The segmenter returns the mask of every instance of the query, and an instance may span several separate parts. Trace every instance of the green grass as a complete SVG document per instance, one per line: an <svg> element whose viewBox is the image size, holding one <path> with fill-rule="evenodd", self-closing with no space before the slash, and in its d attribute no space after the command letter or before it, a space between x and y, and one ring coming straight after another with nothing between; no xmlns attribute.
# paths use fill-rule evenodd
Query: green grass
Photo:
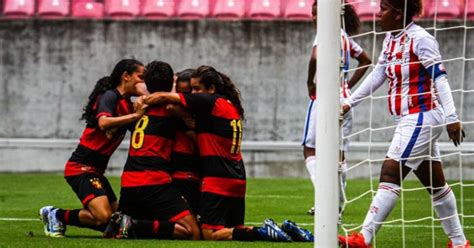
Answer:
<svg viewBox="0 0 474 248"><path fill-rule="evenodd" d="M150 240L102 240L99 233L85 229L69 227L67 233L67 238L61 239L54 239L45 237L42 232L42 224L38 221L12 221L0 220L0 247L142 247L312 247L312 244L297 243L283 244L264 242L244 242L174 241ZM37 218L38 209L44 205L53 205L66 208L80 208L80 203L61 175L45 174L0 174L0 218ZM313 190L309 180L297 179L248 179L246 223L261 223L265 217L272 217L278 222L288 218L298 223L309 224L313 222L312 217L305 214L306 210L313 204ZM376 243L378 247L402 247L404 242L406 247L445 247L447 239L440 227L439 222L434 222L434 229L430 220L407 224L402 229L400 221L382 228L377 236ZM413 220L432 215L430 199L424 190L406 192L403 194L404 220ZM344 217L344 223L351 224L360 224L364 219L370 200L370 194L348 205ZM354 180L348 182L347 194L351 199L369 190L371 185L368 180ZM474 216L474 187L463 187L463 211L464 215ZM474 237L474 219L464 218L465 232L468 238ZM396 208L390 216L388 220L400 219L402 215L400 200ZM115 192L119 192L119 177L109 177ZM408 181L404 183L404 188L418 188L422 185L415 181ZM461 208L460 186L453 186L458 202L458 208ZM405 232L405 242L403 238L403 229ZM312 225L306 227L313 229ZM31 231L33 235L27 235Z"/></svg>

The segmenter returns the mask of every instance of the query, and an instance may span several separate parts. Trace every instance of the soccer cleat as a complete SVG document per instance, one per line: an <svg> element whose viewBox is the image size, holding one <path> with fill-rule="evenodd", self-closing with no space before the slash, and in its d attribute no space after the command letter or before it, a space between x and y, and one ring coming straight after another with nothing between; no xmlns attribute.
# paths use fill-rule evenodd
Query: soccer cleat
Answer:
<svg viewBox="0 0 474 248"><path fill-rule="evenodd" d="M455 246L452 244L452 240L451 242L450 240L447 246L449 248L471 248L471 245L469 240L466 240L466 243L463 245L459 246Z"/></svg>
<svg viewBox="0 0 474 248"><path fill-rule="evenodd" d="M314 237L310 231L306 229L300 227L295 223L289 220L285 220L281 225L281 229L289 235L293 241L306 242L312 242L314 241Z"/></svg>
<svg viewBox="0 0 474 248"><path fill-rule="evenodd" d="M115 238L120 239L125 239L130 238L132 226L133 225L132 218L129 216L124 214L120 214L119 223L120 223L119 226L117 234L116 233Z"/></svg>
<svg viewBox="0 0 474 248"><path fill-rule="evenodd" d="M66 230L65 226L56 216L56 214L58 210L57 208L53 208L49 211L48 215L49 229L49 236L52 237L56 238L60 238L64 237L65 231Z"/></svg>
<svg viewBox="0 0 474 248"><path fill-rule="evenodd" d="M365 244L365 240L362 234L360 233L353 233L349 236L338 235L338 239L340 247L349 248L370 248L371 246Z"/></svg>
<svg viewBox="0 0 474 248"><path fill-rule="evenodd" d="M49 223L48 216L50 212L53 208L53 206L44 206L46 207L42 207L39 211L40 219L42 222L44 226L44 232L45 236L50 236Z"/></svg>
<svg viewBox="0 0 474 248"><path fill-rule="evenodd" d="M257 230L261 237L265 239L270 241L285 242L290 242L292 241L290 236L278 227L278 226L272 219L266 218L268 219L265 219L263 224L262 227Z"/></svg>
<svg viewBox="0 0 474 248"><path fill-rule="evenodd" d="M308 215L314 215L315 213L315 208L313 207L311 207L307 212Z"/></svg>
<svg viewBox="0 0 474 248"><path fill-rule="evenodd" d="M114 213L113 213L109 222L103 234L103 238L115 238L115 237L118 233L120 226L122 215L120 212L116 212Z"/></svg>

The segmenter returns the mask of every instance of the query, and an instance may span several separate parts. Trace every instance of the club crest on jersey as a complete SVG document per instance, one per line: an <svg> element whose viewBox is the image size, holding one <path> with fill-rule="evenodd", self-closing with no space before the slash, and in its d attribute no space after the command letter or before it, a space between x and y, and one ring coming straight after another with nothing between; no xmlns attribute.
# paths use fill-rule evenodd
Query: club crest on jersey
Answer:
<svg viewBox="0 0 474 248"><path fill-rule="evenodd" d="M102 189L102 184L98 178L94 178L90 179L91 184L94 188L98 189Z"/></svg>

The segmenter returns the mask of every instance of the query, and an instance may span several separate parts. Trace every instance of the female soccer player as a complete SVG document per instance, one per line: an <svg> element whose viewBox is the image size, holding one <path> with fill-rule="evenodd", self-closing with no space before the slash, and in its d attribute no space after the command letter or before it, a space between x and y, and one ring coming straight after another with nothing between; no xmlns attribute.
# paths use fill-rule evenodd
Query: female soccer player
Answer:
<svg viewBox="0 0 474 248"><path fill-rule="evenodd" d="M146 98L145 103L150 104L171 103L180 104L195 115L198 147L203 168L201 172L202 178L201 196L199 208L201 220L202 237L207 240L239 240L243 241L262 240L291 241L291 238L270 219L265 220L263 228L244 227L246 180L245 170L240 149L243 128L242 124L244 110L241 104L240 93L229 77L217 71L212 66L200 66L191 77L192 94L160 93L152 94ZM287 220L283 225L283 229L298 240L311 241L313 236L308 232L300 228L294 223Z"/></svg>
<svg viewBox="0 0 474 248"><path fill-rule="evenodd" d="M348 35L356 35L359 31L360 25L360 21L352 6L353 5L345 4L343 26L346 30L341 30L341 52L344 65L344 77L341 83L341 101L350 96L350 90L362 77L365 73L371 61L367 53L352 39ZM313 181L315 177L315 172L316 160L315 156L316 108L316 86L315 81L317 46L317 35L314 41L310 60L308 66L307 88L310 99L307 112L305 124L303 142L305 162L307 168ZM340 211L344 203L343 190L345 186L345 171L347 167L344 152L348 150L348 140L344 139L341 148L341 161L340 168L341 172L340 203ZM341 136L346 137L351 133L352 125L352 113L348 112L344 117ZM358 62L358 68L350 79L348 78L349 62L350 58L355 58ZM313 22L315 29L317 24L317 0L313 4L312 8ZM307 212L314 215L314 207Z"/></svg>
<svg viewBox="0 0 474 248"><path fill-rule="evenodd" d="M343 106L343 110L347 111L378 88L388 79L389 83L388 100L389 111L393 115L397 125L392 141L381 170L379 188L371 204L363 225L362 232L353 234L348 237L340 237L340 243L349 247L369 247L375 234L394 207L401 191L401 182L412 169L431 196L434 209L440 219L443 228L450 240L448 247L470 247L469 241L467 241L458 217L455 196L444 177L437 141L442 132L440 125L446 123L448 134L455 146L460 144L464 136L460 122L457 115L446 73L442 61L437 42L434 37L421 27L413 22L413 18L422 12L422 0L409 1L401 0L382 0L379 15L381 28L387 32L378 63L373 71L351 97L347 99L347 104Z"/></svg>
<svg viewBox="0 0 474 248"><path fill-rule="evenodd" d="M140 104L136 106L136 112L133 111L133 107L130 97L142 91L144 67L141 62L131 59L126 59L117 63L110 76L102 78L98 81L89 97L89 101L84 110L82 117L86 122L86 127L82 135L78 146L66 164L64 174L66 180L83 204L83 209L68 210L47 206L40 209L40 215L43 222L46 236L57 237L63 237L66 229L66 225L71 225L103 231L113 213L117 208L117 199L108 180L104 175L110 157L119 145L123 139L128 125L140 119L144 112L144 105Z"/></svg>

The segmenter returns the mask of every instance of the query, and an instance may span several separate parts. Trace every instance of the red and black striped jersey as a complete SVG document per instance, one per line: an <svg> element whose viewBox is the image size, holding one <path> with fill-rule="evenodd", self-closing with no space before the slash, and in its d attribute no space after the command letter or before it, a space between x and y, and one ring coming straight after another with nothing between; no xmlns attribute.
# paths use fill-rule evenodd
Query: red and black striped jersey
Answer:
<svg viewBox="0 0 474 248"><path fill-rule="evenodd" d="M173 148L171 156L172 166L172 175L173 179L181 180L200 181L200 169L201 169L199 157L193 141L186 133L186 131L190 131L182 120L178 120L177 127L175 142Z"/></svg>
<svg viewBox="0 0 474 248"><path fill-rule="evenodd" d="M170 174L170 166L171 154L174 142L176 129L176 119L168 114L165 106L159 105L148 109L146 113L136 124L131 137L128 157L122 175L121 187L136 187L167 184L172 182Z"/></svg>
<svg viewBox="0 0 474 248"><path fill-rule="evenodd" d="M234 105L228 100L222 96L215 94L201 94L180 94L182 104L187 108L196 116L196 128L199 151L202 163L202 175L203 179L201 191L231 197L244 197L246 188L246 178L244 165L241 154L240 148L242 136L242 123L240 115Z"/></svg>
<svg viewBox="0 0 474 248"><path fill-rule="evenodd" d="M107 166L110 157L122 141L128 127L109 129L111 130L102 130L98 127L87 126L83 132L78 146L66 164L65 169L65 176L72 176L84 173L92 173L103 174ZM115 117L129 114L133 112L133 105L129 98L123 98L117 89L107 90L104 94L98 96L93 108L97 113L96 118L103 116Z"/></svg>

